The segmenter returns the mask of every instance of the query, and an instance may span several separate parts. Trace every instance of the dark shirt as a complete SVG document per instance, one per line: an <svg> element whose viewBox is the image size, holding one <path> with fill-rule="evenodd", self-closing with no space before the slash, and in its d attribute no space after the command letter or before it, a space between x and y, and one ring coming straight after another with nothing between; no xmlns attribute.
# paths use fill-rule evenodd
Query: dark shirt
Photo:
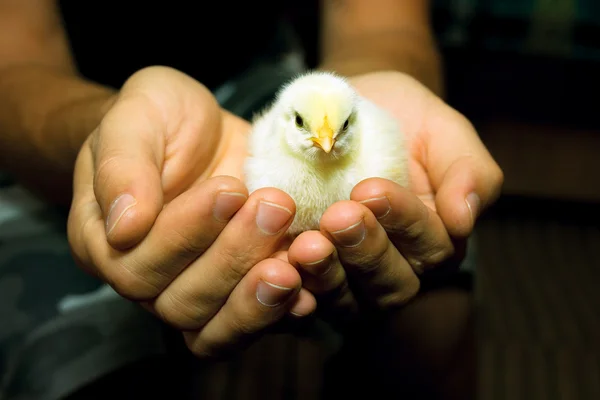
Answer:
<svg viewBox="0 0 600 400"><path fill-rule="evenodd" d="M244 70L252 60L267 50L276 35L277 22L284 10L284 2L273 0L251 1L172 1L168 2L154 1L99 1L61 0L60 6L71 47L80 71L87 78L117 88L133 73L143 67L154 65L168 65L191 75L212 89L232 76Z"/></svg>

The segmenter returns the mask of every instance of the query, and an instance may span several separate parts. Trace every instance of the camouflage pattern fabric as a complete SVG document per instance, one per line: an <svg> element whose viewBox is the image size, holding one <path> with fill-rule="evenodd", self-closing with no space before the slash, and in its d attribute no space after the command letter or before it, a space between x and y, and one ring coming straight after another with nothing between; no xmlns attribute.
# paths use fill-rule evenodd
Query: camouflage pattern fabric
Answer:
<svg viewBox="0 0 600 400"><path fill-rule="evenodd" d="M433 0L435 22L440 42L444 47L463 48L479 51L498 52L509 52L533 56L547 56L586 61L600 61L600 3L596 0Z"/></svg>
<svg viewBox="0 0 600 400"><path fill-rule="evenodd" d="M9 180L6 176L2 176L0 185L0 398L47 399L61 398L81 385L138 359L163 352L159 324L145 312L118 296L110 288L78 269L71 258L65 231L66 216L64 211L52 209Z"/></svg>

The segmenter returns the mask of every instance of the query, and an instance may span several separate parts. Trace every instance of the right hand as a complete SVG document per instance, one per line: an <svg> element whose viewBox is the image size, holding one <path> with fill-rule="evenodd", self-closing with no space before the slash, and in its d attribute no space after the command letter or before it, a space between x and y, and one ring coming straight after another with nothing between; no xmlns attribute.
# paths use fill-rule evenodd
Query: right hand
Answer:
<svg viewBox="0 0 600 400"><path fill-rule="evenodd" d="M101 122L82 147L76 162L74 178L74 195L68 222L68 236L74 257L80 266L109 284L123 297L137 301L171 325L183 331L186 344L197 357L215 355L243 344L290 312L300 316L314 312L316 305L313 295L301 287L300 274L282 257L274 256L295 212L295 204L289 196L275 188L258 190L250 196L241 180L243 160L246 156L246 134L250 124L221 109L214 98L205 87L183 73L164 67L151 67L137 72L124 85Z"/></svg>

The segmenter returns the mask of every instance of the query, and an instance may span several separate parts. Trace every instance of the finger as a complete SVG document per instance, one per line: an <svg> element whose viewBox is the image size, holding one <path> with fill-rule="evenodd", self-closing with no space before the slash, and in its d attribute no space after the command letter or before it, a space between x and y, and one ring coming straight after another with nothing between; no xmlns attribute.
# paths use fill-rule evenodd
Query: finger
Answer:
<svg viewBox="0 0 600 400"><path fill-rule="evenodd" d="M271 188L254 191L244 205L230 221L207 251L180 274L155 300L154 307L163 318L178 327L185 329L197 329L205 324L223 305L230 294L250 269L259 262L268 258L279 249L279 245L293 219L295 208L293 200L282 191Z"/></svg>
<svg viewBox="0 0 600 400"><path fill-rule="evenodd" d="M291 245L288 254L289 262L298 269L302 278L303 287L315 295L319 303L324 305L324 309L335 310L336 314L350 315L357 310L357 305L348 283L346 273L339 260L334 245L320 231L306 231L299 235Z"/></svg>
<svg viewBox="0 0 600 400"><path fill-rule="evenodd" d="M314 313L317 307L317 302L313 294L305 288L301 288L289 311L291 315L298 318L302 318Z"/></svg>
<svg viewBox="0 0 600 400"><path fill-rule="evenodd" d="M472 232L478 217L499 197L503 179L501 172L483 172L484 168L478 160L468 157L456 161L448 170L444 179L436 194L435 202L437 210L447 226L450 233L456 238L466 239Z"/></svg>
<svg viewBox="0 0 600 400"><path fill-rule="evenodd" d="M198 332L185 332L184 337L189 349L198 357L211 357L223 355L248 345L261 332L283 318L290 310L294 304L300 290L301 279L297 271L289 264L277 259L266 259L257 264L249 271L235 288L218 313Z"/></svg>
<svg viewBox="0 0 600 400"><path fill-rule="evenodd" d="M163 209L145 240L134 248L126 252L122 252L112 249L102 237L103 225L101 219L85 225L82 236L93 265L97 268L99 275L123 296L135 300L146 300L154 298L168 286L188 265L209 248L230 220L246 201L247 191L241 181L232 177L216 177L207 180L183 193L176 198Z"/></svg>
<svg viewBox="0 0 600 400"><path fill-rule="evenodd" d="M342 201L334 204L323 214L321 221L321 231L335 245L340 259L348 275L354 293L358 298L357 291L363 296L358 299L359 303L363 300L370 302L379 307L384 307L402 305L412 298L418 291L420 287L420 282L410 265L389 240L385 231L368 208L353 201Z"/></svg>
<svg viewBox="0 0 600 400"><path fill-rule="evenodd" d="M125 249L139 242L149 231L163 205L161 170L164 159L164 140L166 127L161 114L152 103L141 95L121 96L106 115L88 143L92 151L94 171L87 179L93 179L94 191L105 222L105 234L110 244L119 249Z"/></svg>
<svg viewBox="0 0 600 400"><path fill-rule="evenodd" d="M385 179L374 178L362 181L354 188L351 194L351 199L368 207L387 233L391 241L418 274L449 259L454 253L454 245L439 215L408 190L393 182Z"/></svg>
<svg viewBox="0 0 600 400"><path fill-rule="evenodd" d="M86 232L94 230L94 226L101 229L96 229L92 234L99 234L99 237L91 236L97 241L104 241L104 229L101 211L96 200L93 189L93 182L89 177L93 175L93 165L91 149L87 143L85 143L78 155L75 163L73 185L73 196L68 216L67 225L67 235L70 249L76 263L87 272L93 275L97 275L96 270L92 264L86 243Z"/></svg>
<svg viewBox="0 0 600 400"><path fill-rule="evenodd" d="M477 218L484 210L498 198L503 182L503 173L480 139L472 124L462 115L441 101L434 99L423 128L425 136L425 165L436 193L436 204L437 210L452 236L465 238L470 234Z"/></svg>
<svg viewBox="0 0 600 400"><path fill-rule="evenodd" d="M303 287L300 291L295 303L290 310L290 314L296 317L303 317L313 313L316 308L316 300L313 295L313 294ZM289 264L288 252L287 250L279 250L273 254L271 258L279 260ZM286 241L287 237L282 240L282 243ZM289 248L289 244L284 247ZM299 271L301 275L301 277L303 272Z"/></svg>

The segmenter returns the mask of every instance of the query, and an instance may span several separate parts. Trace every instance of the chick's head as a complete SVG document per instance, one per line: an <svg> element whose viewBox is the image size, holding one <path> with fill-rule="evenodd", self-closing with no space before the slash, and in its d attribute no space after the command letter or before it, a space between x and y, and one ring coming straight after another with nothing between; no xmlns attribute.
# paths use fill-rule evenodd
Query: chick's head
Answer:
<svg viewBox="0 0 600 400"><path fill-rule="evenodd" d="M296 79L283 89L277 98L280 106L283 140L288 150L296 156L312 160L334 160L342 158L352 152L356 140L357 126L357 95L353 88L342 78L330 73L320 72L305 75Z"/></svg>

